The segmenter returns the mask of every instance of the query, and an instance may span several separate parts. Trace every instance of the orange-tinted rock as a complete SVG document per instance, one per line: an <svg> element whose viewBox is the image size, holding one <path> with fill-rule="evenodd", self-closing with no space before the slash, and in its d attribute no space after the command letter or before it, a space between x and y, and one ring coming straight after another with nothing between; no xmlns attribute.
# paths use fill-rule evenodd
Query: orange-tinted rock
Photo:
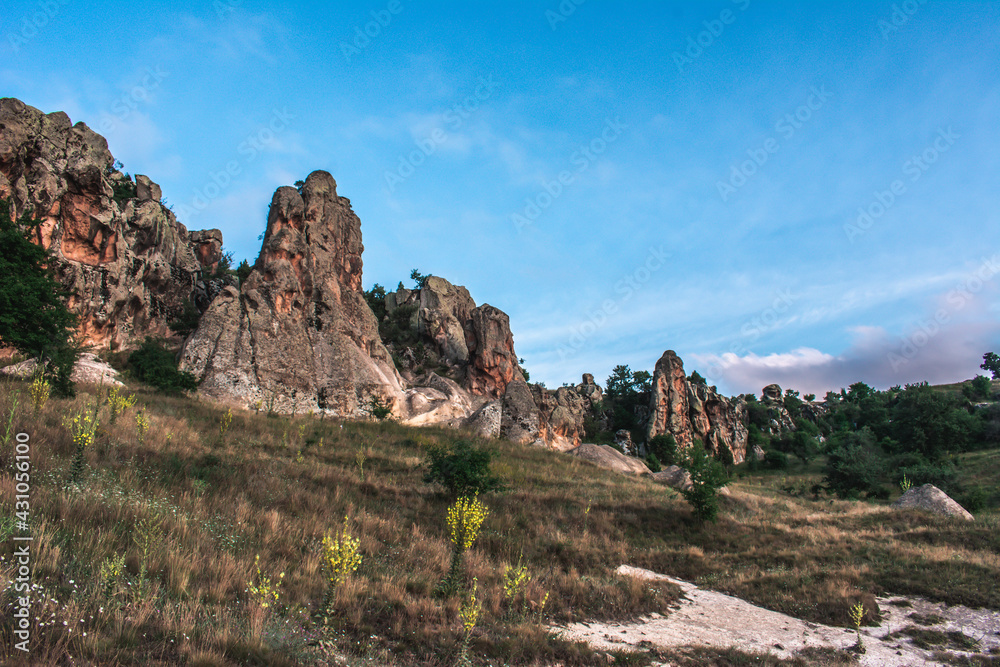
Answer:
<svg viewBox="0 0 1000 667"><path fill-rule="evenodd" d="M125 176L113 168L114 161L105 139L81 123L73 124L64 112L46 114L13 98L0 99L0 198L11 198L18 216L28 210L41 221L35 241L52 251L56 259L54 267L63 286L73 294L68 305L78 316L78 336L84 345L117 348L142 340L146 335L171 336L167 325L181 313L184 300L191 297L201 266L189 243L188 232L159 201L159 187L146 177L137 177L136 198L114 198L113 184L125 185Z"/></svg>
<svg viewBox="0 0 1000 667"><path fill-rule="evenodd" d="M360 223L346 198L337 196L335 180L328 172L315 171L306 179L301 194L293 187L280 187L273 196L261 254L242 288L227 287L203 315L200 326L183 348L181 367L202 379L201 390L210 396L248 406L260 402L262 406L280 412L322 411L341 416L362 415L371 396L380 396L402 410L403 393L389 354L379 338L377 323L361 291L362 249Z"/></svg>
<svg viewBox="0 0 1000 667"><path fill-rule="evenodd" d="M745 459L747 446L746 405L742 399L729 399L717 393L714 387L691 383L685 374L682 361L674 351L666 351L656 365L652 380L650 415L647 427L647 438L663 434L672 434L681 449L690 447L696 439L702 441L706 448L718 458L739 463Z"/></svg>

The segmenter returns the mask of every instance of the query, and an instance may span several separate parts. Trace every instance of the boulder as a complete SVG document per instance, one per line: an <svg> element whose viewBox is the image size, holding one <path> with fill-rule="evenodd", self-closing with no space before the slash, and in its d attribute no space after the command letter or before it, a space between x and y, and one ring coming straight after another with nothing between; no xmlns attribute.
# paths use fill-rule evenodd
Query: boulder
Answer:
<svg viewBox="0 0 1000 667"><path fill-rule="evenodd" d="M658 472L652 473L652 476L655 481L666 484L671 487L680 490L689 490L693 487L691 475L687 470L675 465L671 465Z"/></svg>
<svg viewBox="0 0 1000 667"><path fill-rule="evenodd" d="M488 304L477 306L465 287L457 286L438 276L428 276L419 290L400 289L385 295L386 313L392 313L399 307L413 305L418 307L410 323L416 330L422 355L414 355L411 347L394 346L393 350L401 360L413 357L413 363L401 370L407 375L418 364L441 365L472 395L495 399L503 397L507 386L515 376L521 376L508 317L504 312Z"/></svg>
<svg viewBox="0 0 1000 667"><path fill-rule="evenodd" d="M485 404L468 418L464 425L465 428L482 437L491 438L495 438L500 436L501 432L503 409L503 404L502 400L498 399Z"/></svg>
<svg viewBox="0 0 1000 667"><path fill-rule="evenodd" d="M602 468L622 473L636 475L650 475L651 473L646 465L640 460L625 455L608 445L598 445L586 443L574 449L570 450L569 454L590 462Z"/></svg>
<svg viewBox="0 0 1000 667"><path fill-rule="evenodd" d="M307 177L301 191L287 186L277 189L272 199L261 253L246 282L238 289L229 285L217 296L203 316L199 328L186 342L179 367L194 374L201 382L201 391L210 397L247 406L260 402L276 412L301 412L312 410L339 416L359 416L373 397L381 397L397 409L405 399L398 375L378 333L377 322L361 291L363 247L359 220L346 199L337 195L335 179L325 171L315 171Z"/></svg>
<svg viewBox="0 0 1000 667"><path fill-rule="evenodd" d="M536 442L540 437L539 420L539 414L531 390L522 377L517 377L507 385L502 401L501 435L511 441L518 444L528 444Z"/></svg>
<svg viewBox="0 0 1000 667"><path fill-rule="evenodd" d="M892 506L899 509L917 509L967 520L974 520L973 515L942 491L930 483L911 488L900 497Z"/></svg>
<svg viewBox="0 0 1000 667"><path fill-rule="evenodd" d="M185 300L190 298L202 268L187 231L160 201L161 189L146 176L137 176L135 184L115 167L105 139L82 123L73 124L64 112L46 114L13 98L0 99L0 198L9 198L15 217L27 211L42 221L35 240L55 255L54 269L62 286L71 294L66 304L78 317L78 340L87 347L118 349L140 342L147 336L172 337L168 324L181 314Z"/></svg>
<svg viewBox="0 0 1000 667"><path fill-rule="evenodd" d="M647 439L666 433L672 434L681 449L690 447L696 439L700 439L711 453L718 458L738 464L746 458L748 432L745 424L747 408L744 399L730 399L718 394L715 388L690 382L684 371L682 360L671 350L667 350L656 364L653 376L647 430Z"/></svg>
<svg viewBox="0 0 1000 667"><path fill-rule="evenodd" d="M93 353L86 352L80 354L75 364L70 378L74 383L103 385L111 387L125 386L118 378L118 372L108 364L97 358ZM31 377L37 368L36 360L31 359L0 369L0 373L24 379Z"/></svg>
<svg viewBox="0 0 1000 667"><path fill-rule="evenodd" d="M455 286L446 280L436 276L428 276L419 292L418 330L422 337L432 342L445 363L466 365L469 361L469 351L466 339L465 326L469 324L476 305L465 287ZM393 301L397 303L405 303L407 290L402 290Z"/></svg>

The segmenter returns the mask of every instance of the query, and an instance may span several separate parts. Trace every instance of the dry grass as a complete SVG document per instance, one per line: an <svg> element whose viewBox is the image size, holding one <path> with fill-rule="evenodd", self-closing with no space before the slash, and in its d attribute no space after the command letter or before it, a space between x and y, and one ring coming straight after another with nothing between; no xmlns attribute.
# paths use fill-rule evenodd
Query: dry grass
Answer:
<svg viewBox="0 0 1000 667"><path fill-rule="evenodd" d="M444 518L449 499L421 480L426 448L462 437L449 429L408 429L392 423L345 423L302 416L291 419L237 411L224 435L219 428L224 409L190 398L168 398L139 390L139 404L99 433L80 484L68 484L73 445L63 419L90 405L99 389L91 386L71 400L52 400L36 421L22 400L14 425L32 436L31 520L34 576L32 659L37 664L316 664L332 651L402 665L452 665L461 635L458 598L442 599L433 593L448 569L450 553ZM674 586L619 577L613 571L624 562L685 578L806 619L845 625L851 601L885 591L920 594L949 602L1000 607L993 585L1000 568L996 517L961 525L916 514L893 514L874 506L783 497L738 483L717 524L699 527L677 495L648 480L626 478L554 452L496 442L496 467L512 490L484 498L492 511L465 562L466 578L478 578L483 614L469 650L477 664L606 664L606 657L549 636L546 623L593 619L620 620L667 609L679 593ZM358 571L333 595L331 615L320 614L325 592L318 547L324 534L341 526L344 516L364 558ZM529 618L512 623L502 584L504 567L522 558L533 576L526 589ZM19 664L11 651L12 567L8 550L0 564L0 643L4 664ZM248 599L258 554L262 570L275 582L282 571L279 603L263 610ZM5 509L0 538L9 539L15 490L10 471L13 446L0 450L0 501ZM115 582L99 580L100 563L124 552L127 571ZM13 392L27 387L19 382L0 382L0 418L8 415ZM141 444L135 433L134 411L144 408L151 427ZM138 527L153 523L153 540L143 560ZM366 454L362 472L357 452Z"/></svg>

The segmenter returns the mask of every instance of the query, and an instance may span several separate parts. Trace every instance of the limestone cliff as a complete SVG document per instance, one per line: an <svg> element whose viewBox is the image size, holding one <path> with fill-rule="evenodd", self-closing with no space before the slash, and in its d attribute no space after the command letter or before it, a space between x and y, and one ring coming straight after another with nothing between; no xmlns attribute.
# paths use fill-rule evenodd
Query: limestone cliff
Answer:
<svg viewBox="0 0 1000 667"><path fill-rule="evenodd" d="M105 139L82 123L73 124L63 112L46 114L13 98L0 99L0 198L9 199L15 216L27 211L42 221L36 241L54 253L59 281L73 294L68 305L79 317L79 339L86 345L116 349L143 339L146 335L169 336L168 323L181 313L184 300L190 298L205 264L198 259L211 260L221 247L221 237L216 230L203 234L198 243L160 201L160 188L145 176L137 176L134 182L116 169Z"/></svg>
<svg viewBox="0 0 1000 667"><path fill-rule="evenodd" d="M306 180L301 193L292 187L279 187L272 199L262 250L246 282L238 289L229 286L214 301L183 350L181 368L197 375L204 394L245 405L260 404L278 412L322 411L343 416L361 415L372 397L379 397L399 408L403 396L399 378L389 354L379 338L377 323L362 293L362 240L359 220L347 199L337 195L335 179L325 171L314 171Z"/></svg>

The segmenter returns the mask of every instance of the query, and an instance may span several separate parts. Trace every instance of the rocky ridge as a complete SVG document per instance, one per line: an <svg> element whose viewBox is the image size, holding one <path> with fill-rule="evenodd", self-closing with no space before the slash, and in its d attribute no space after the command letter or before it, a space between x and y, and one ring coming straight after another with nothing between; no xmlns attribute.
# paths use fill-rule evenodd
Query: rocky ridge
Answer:
<svg viewBox="0 0 1000 667"><path fill-rule="evenodd" d="M115 349L126 347L148 335L172 336L167 324L182 312L184 299L190 299L203 270L221 257L221 234L216 230L190 233L160 201L160 187L141 174L133 181L115 168L115 161L104 138L79 121L74 125L63 111L47 114L11 97L0 99L0 198L8 199L14 216L27 212L41 221L36 241L54 253L59 281L72 294L67 305L79 316L78 338L84 345Z"/></svg>

